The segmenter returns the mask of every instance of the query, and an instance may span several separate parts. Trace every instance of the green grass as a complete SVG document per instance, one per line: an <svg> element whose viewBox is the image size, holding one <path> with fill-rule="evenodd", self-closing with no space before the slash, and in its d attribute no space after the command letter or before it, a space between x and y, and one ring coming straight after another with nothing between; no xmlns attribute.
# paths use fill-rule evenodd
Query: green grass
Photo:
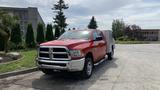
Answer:
<svg viewBox="0 0 160 90"><path fill-rule="evenodd" d="M3 73L12 71L21 70L34 67L36 66L35 61L36 54L36 50L27 50L25 51L20 51L20 52L23 56L20 60L9 62L5 64L0 64L0 73Z"/></svg>
<svg viewBox="0 0 160 90"><path fill-rule="evenodd" d="M160 41L116 41L116 44L160 44Z"/></svg>

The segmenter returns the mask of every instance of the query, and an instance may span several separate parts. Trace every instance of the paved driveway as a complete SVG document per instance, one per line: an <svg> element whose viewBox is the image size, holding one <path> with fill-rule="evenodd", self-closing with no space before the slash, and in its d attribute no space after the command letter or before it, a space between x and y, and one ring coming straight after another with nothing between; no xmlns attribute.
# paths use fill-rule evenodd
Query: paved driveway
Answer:
<svg viewBox="0 0 160 90"><path fill-rule="evenodd" d="M137 44L139 45L117 45L116 47L115 56L113 61L107 61L101 64L94 69L94 71L93 75L90 79L86 80L82 80L74 75L70 74L60 74L52 76L47 76L42 73L39 71L36 72L18 76L7 78L0 80L0 90L160 90L160 44L150 44L146 45L140 44L142 45Z"/></svg>

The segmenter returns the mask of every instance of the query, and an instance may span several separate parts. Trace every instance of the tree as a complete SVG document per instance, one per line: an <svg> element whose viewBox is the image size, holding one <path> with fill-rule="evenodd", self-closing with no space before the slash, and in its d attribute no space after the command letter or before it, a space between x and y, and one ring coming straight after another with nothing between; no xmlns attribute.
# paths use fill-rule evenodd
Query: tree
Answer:
<svg viewBox="0 0 160 90"><path fill-rule="evenodd" d="M142 37L141 33L141 29L140 26L133 24L135 25L131 25L131 27L133 32L132 35L133 33L133 38L136 40L140 40Z"/></svg>
<svg viewBox="0 0 160 90"><path fill-rule="evenodd" d="M65 31L65 29L62 29L61 32L62 35Z"/></svg>
<svg viewBox="0 0 160 90"><path fill-rule="evenodd" d="M131 30L130 25L126 25L124 31L124 36L128 38L132 36L130 35L131 33L130 34Z"/></svg>
<svg viewBox="0 0 160 90"><path fill-rule="evenodd" d="M28 24L27 29L25 41L26 45L28 48L32 48L35 47L35 42L33 29L32 24Z"/></svg>
<svg viewBox="0 0 160 90"><path fill-rule="evenodd" d="M126 35L129 39L134 40L141 40L142 38L141 32L141 28L137 25L133 24L134 25L130 25L126 26L124 33L125 31L124 35L125 33L125 37Z"/></svg>
<svg viewBox="0 0 160 90"><path fill-rule="evenodd" d="M57 25L55 27L55 36L57 39L60 35L60 31Z"/></svg>
<svg viewBox="0 0 160 90"><path fill-rule="evenodd" d="M39 23L38 22L37 31L37 36L36 40L38 44L39 44L45 41L44 36L44 29L43 24Z"/></svg>
<svg viewBox="0 0 160 90"><path fill-rule="evenodd" d="M67 28L66 18L63 12L63 10L70 8L68 6L68 4L64 4L66 3L62 0L60 0L56 3L58 4L54 4L52 9L54 12L54 13L58 14L54 17L56 18L52 18L54 19L54 23L57 29L58 31L59 29L60 34L63 34L65 31L66 26Z"/></svg>
<svg viewBox="0 0 160 90"><path fill-rule="evenodd" d="M16 49L17 47L22 41L21 32L20 28L20 24L16 23L17 24L13 25L11 32L11 37L10 41L14 43L16 45Z"/></svg>
<svg viewBox="0 0 160 90"><path fill-rule="evenodd" d="M46 33L46 37L45 37L47 41L55 40L54 39L54 37L52 29L52 25L50 24L49 24L48 23Z"/></svg>
<svg viewBox="0 0 160 90"><path fill-rule="evenodd" d="M116 39L123 36L124 34L125 24L123 20L121 20L115 19L117 20L113 20L112 25L112 29L114 38Z"/></svg>
<svg viewBox="0 0 160 90"><path fill-rule="evenodd" d="M91 18L89 25L88 26L89 29L97 29L98 25L97 27L97 23L94 17L95 16L92 16L92 20Z"/></svg>
<svg viewBox="0 0 160 90"><path fill-rule="evenodd" d="M17 18L14 16L9 15L7 12L0 10L0 36L2 40L2 42L4 42L2 45L3 48L4 46L4 50L6 54L8 51L8 42L10 37L10 33L11 29L15 22L16 23L17 22Z"/></svg>

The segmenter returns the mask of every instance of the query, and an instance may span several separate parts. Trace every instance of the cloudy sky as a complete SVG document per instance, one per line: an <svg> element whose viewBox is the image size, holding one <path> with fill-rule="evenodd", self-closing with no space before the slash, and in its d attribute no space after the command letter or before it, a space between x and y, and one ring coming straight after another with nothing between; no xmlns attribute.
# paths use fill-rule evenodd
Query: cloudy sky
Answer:
<svg viewBox="0 0 160 90"><path fill-rule="evenodd" d="M92 16L95 16L98 23L99 29L111 29L111 26L113 19L122 19L128 24L136 24L140 26L142 27L140 28L152 28L154 29L159 28L160 30L160 0L65 0L66 3L69 4L69 9L65 11L65 14L67 18L67 23L69 24L68 29L70 26L70 28L74 27L82 29L82 28L86 28L89 21ZM58 1L56 0L0 0L0 6L22 7L38 7L38 9L43 19L46 24L52 22L52 19L54 15L51 9L53 4Z"/></svg>

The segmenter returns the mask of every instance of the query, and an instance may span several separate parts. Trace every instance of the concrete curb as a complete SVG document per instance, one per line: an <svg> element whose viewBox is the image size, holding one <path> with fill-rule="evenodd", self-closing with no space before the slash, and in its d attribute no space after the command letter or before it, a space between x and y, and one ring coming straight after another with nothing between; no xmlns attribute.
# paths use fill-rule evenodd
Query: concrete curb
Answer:
<svg viewBox="0 0 160 90"><path fill-rule="evenodd" d="M0 74L0 79L9 77L18 75L30 73L36 71L40 70L36 67L32 68L23 70L15 71L6 73Z"/></svg>

